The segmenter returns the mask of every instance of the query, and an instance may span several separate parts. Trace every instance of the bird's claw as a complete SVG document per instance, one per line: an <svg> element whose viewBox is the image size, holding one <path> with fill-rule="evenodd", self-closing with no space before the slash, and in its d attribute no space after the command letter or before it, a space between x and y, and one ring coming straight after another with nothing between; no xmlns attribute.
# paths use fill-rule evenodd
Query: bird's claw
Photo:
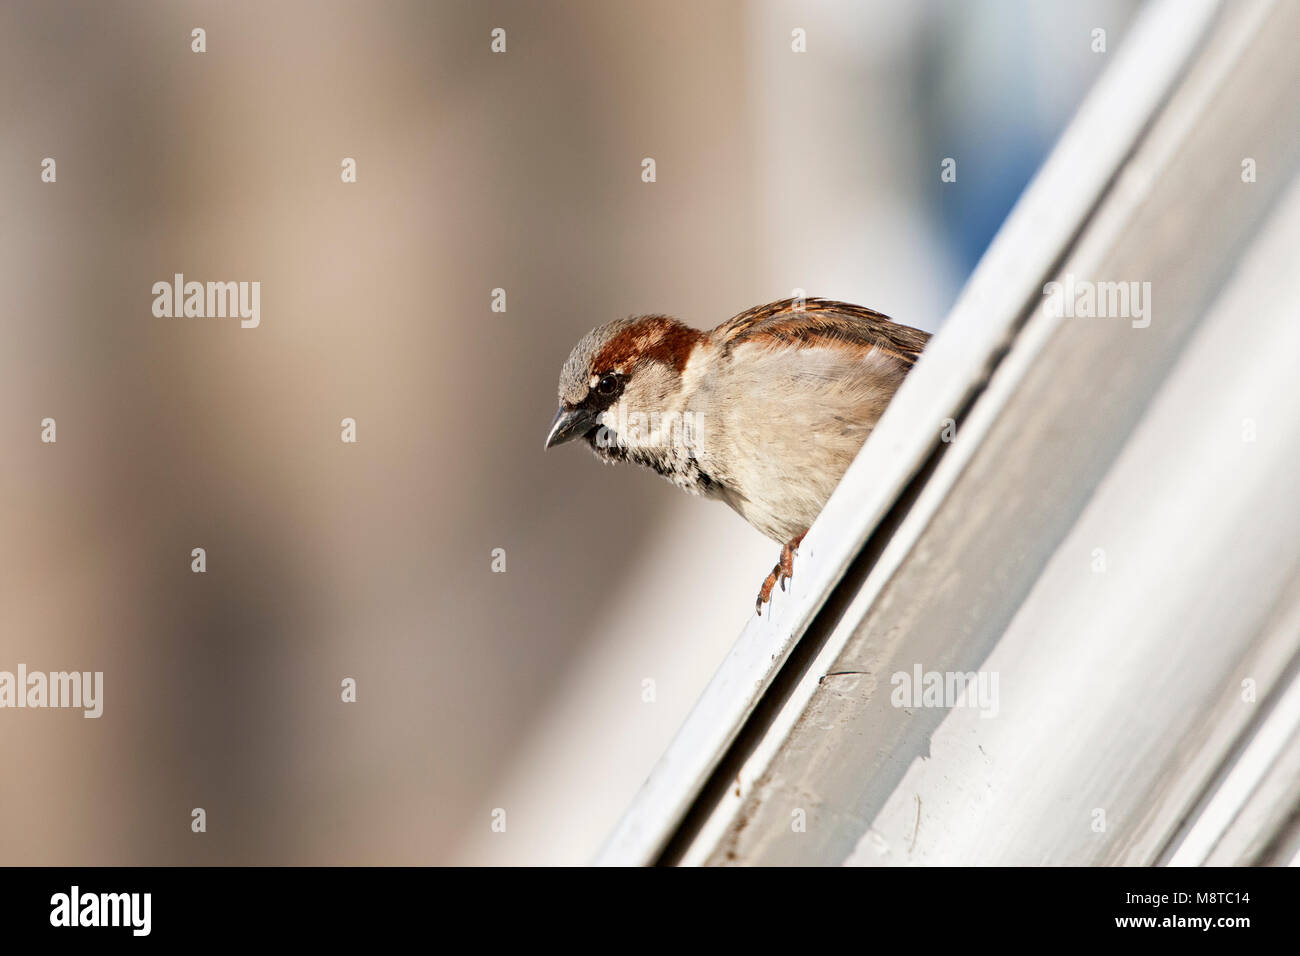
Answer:
<svg viewBox="0 0 1300 956"><path fill-rule="evenodd" d="M756 601L756 614L761 617L763 605L769 603L773 588L777 582L778 578L779 564L767 577L764 581Z"/></svg>
<svg viewBox="0 0 1300 956"><path fill-rule="evenodd" d="M787 589L787 582L792 579L793 571L793 561L804 535L801 534L784 545L778 562L764 581L756 601L756 613L761 617L763 605L769 603L773 589L778 583L784 593Z"/></svg>

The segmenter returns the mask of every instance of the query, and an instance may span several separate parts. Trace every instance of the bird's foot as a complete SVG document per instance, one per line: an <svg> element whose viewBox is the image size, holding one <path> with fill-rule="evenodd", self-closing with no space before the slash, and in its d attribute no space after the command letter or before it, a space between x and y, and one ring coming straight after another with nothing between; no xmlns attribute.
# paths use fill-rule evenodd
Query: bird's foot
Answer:
<svg viewBox="0 0 1300 956"><path fill-rule="evenodd" d="M786 582L792 578L793 570L793 561L798 548L807 532L803 532L784 545L778 562L762 584L756 603L756 613L761 617L763 605L769 603L773 589L779 583L783 591L786 589Z"/></svg>

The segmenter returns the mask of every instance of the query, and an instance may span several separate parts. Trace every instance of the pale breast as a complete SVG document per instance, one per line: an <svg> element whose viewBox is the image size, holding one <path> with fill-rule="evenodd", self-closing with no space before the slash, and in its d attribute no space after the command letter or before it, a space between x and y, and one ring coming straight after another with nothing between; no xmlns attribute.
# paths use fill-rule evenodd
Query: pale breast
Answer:
<svg viewBox="0 0 1300 956"><path fill-rule="evenodd" d="M906 365L879 349L854 350L820 347L774 347L765 343L743 343L734 348L731 360L698 391L695 402L702 416L699 450L700 467L722 487L719 495L758 530L782 543L806 531L821 509L887 405L908 370Z"/></svg>

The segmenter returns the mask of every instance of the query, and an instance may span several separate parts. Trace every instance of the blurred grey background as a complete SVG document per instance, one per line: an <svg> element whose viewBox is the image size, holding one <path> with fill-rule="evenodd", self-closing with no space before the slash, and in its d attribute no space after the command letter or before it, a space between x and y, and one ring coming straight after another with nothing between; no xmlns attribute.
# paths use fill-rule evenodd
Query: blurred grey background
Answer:
<svg viewBox="0 0 1300 956"><path fill-rule="evenodd" d="M0 267L4 289L0 389L0 669L104 671L104 717L89 721L75 711L0 709L0 864L575 863L590 858L741 628L777 549L720 505L689 499L649 472L604 468L578 447L542 453L560 364L582 332L619 315L666 311L702 328L793 290L859 302L931 331L1109 55L1091 50L1096 27L1117 48L1135 4L1046 5L1029 2L610 4L606 3L6 3L0 10ZM241 330L236 320L154 318L151 287L180 271L189 279L262 282L261 327ZM359 443L340 442L342 418L357 419ZM340 183L342 158L357 159L358 183ZM40 443L40 421L57 419L58 443ZM342 678L357 679L357 703L340 702ZM190 832L193 807L207 810L207 834ZM190 572L193 547L207 549L207 573ZM939 181L943 158L957 159L957 183ZM656 159L657 183L641 182L642 158ZM43 158L57 160L57 183L40 181ZM506 53L490 52L493 28L506 29ZM191 53L192 28L205 29L207 52ZM506 549L507 573L492 573L492 549ZM806 30L807 53L791 51L793 29ZM507 312L490 311L496 287L507 291ZM506 810L506 832L492 832L494 809Z"/></svg>

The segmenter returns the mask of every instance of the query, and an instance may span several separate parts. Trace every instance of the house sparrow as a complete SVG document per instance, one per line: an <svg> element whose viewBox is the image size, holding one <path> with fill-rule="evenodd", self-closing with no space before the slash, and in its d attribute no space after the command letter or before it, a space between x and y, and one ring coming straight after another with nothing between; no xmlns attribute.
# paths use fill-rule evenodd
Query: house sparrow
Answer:
<svg viewBox="0 0 1300 956"><path fill-rule="evenodd" d="M930 337L861 306L814 298L781 300L745 311L707 333L664 315L649 315L617 320L593 330L577 343L560 372L559 407L546 440L546 449L581 437L605 463L630 461L650 467L687 492L723 500L762 533L784 545L778 562L761 587L755 607L760 615L775 585L791 577L796 549Z"/></svg>

